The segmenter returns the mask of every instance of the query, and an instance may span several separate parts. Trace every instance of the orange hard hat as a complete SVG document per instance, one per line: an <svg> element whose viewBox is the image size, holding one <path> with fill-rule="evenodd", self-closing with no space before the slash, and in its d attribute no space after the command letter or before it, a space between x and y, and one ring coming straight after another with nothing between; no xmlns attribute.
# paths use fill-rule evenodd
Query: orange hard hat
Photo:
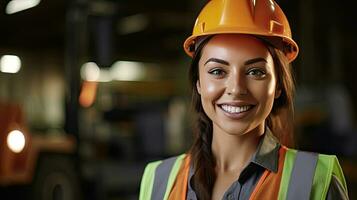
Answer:
<svg viewBox="0 0 357 200"><path fill-rule="evenodd" d="M201 11L195 23L192 35L185 40L184 45L185 52L190 56L193 56L199 39L204 36L219 34L229 34L233 33L254 35L266 41L284 52L289 62L292 62L297 56L299 49L297 44L292 38L289 23L284 13L274 0L210 0Z"/></svg>

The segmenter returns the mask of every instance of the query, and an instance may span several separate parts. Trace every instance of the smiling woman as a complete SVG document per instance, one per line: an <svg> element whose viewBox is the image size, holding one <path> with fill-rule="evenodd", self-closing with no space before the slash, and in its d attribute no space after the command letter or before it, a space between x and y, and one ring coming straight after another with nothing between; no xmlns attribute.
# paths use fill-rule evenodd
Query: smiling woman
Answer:
<svg viewBox="0 0 357 200"><path fill-rule="evenodd" d="M193 145L187 154L151 163L146 167L141 184L140 199L188 199L192 200L253 199L348 199L346 183L336 156L299 151L288 148L293 129L292 124L294 84L289 63L297 57L298 46L292 39L288 22L280 7L272 0L210 0L203 9L196 21L193 33L185 42L184 47L187 54L193 58L189 73L192 93L192 102L197 118L196 136Z"/></svg>
<svg viewBox="0 0 357 200"><path fill-rule="evenodd" d="M218 35L213 37L207 44L203 50L199 63L199 79L197 82L197 90L201 97L203 109L207 115L213 122L213 130L221 131L234 135L242 135L248 132L255 132L251 135L263 134L264 130L264 121L268 116L273 106L274 98L278 98L280 91L277 87L273 60L268 50L261 41L251 36L230 34L232 35Z"/></svg>

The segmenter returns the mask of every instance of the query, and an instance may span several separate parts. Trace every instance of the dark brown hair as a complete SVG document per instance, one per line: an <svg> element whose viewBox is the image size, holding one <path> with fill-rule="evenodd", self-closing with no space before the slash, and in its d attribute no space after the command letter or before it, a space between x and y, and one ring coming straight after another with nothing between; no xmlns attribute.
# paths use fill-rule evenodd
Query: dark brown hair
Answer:
<svg viewBox="0 0 357 200"><path fill-rule="evenodd" d="M215 169L215 161L213 157L211 149L213 129L212 122L203 109L200 96L197 90L196 84L199 79L199 69L198 64L201 57L202 49L209 40L211 38L207 38L197 49L192 61L189 71L189 80L191 85L192 97L192 106L197 118L196 122L194 142L190 150L190 154L193 162L194 174L192 181L193 187L199 200L207 200L211 198L213 186L216 178ZM281 94L274 102L272 110L266 121L267 126L271 129L274 135L279 139L281 143L288 146L292 146L293 118L293 105L294 85L294 81L288 61L283 52L273 47L263 40L273 58L277 80L278 89L281 89Z"/></svg>

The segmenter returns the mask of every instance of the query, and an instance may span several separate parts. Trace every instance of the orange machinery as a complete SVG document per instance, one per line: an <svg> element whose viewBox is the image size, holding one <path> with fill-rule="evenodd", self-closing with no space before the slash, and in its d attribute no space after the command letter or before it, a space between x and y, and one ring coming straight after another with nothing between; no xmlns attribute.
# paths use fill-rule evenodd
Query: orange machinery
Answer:
<svg viewBox="0 0 357 200"><path fill-rule="evenodd" d="M26 126L22 110L20 106L15 104L5 103L0 102L0 187L7 187L17 185L27 185L32 188L29 190L33 199L51 199L58 194L65 199L78 199L80 194L79 189L79 181L73 157L76 145L75 139L67 134L60 134L53 136L49 136L38 134L31 134Z"/></svg>

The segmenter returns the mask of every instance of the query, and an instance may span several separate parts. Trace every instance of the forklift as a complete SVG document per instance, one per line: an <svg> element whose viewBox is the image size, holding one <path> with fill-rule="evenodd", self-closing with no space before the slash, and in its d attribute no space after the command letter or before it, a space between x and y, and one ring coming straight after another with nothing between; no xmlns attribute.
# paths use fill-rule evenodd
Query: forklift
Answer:
<svg viewBox="0 0 357 200"><path fill-rule="evenodd" d="M24 196L34 199L44 200L57 199L80 199L80 184L78 175L74 162L74 154L76 147L76 141L72 136L65 134L60 134L53 136L31 133L25 122L22 108L17 104L0 102L0 173L0 186L3 193L0 199L24 199ZM19 186L23 186L20 190L16 190Z"/></svg>
<svg viewBox="0 0 357 200"><path fill-rule="evenodd" d="M168 78L163 76L153 80L98 82L92 82L81 79L81 64L94 60L104 71L109 69L115 61L113 42L107 34L111 32L114 18L108 17L108 13L87 15L91 7L88 0L68 1L66 12L64 50L50 55L45 51L36 52L32 49L27 49L32 61L31 65L38 65L33 69L26 68L17 75L0 73L0 199L31 199L36 200L113 199L133 200L138 198L141 175L147 162L159 159L182 152L189 145L182 133L190 134L185 127L188 123L182 120L186 109L182 99L177 98L183 90L177 87L185 84L178 84ZM52 108L48 111L51 115L61 110L61 121L52 127L42 122L50 119L42 112L46 112L45 106ZM159 74L170 75L176 73L171 66L165 70L159 67L153 67L152 78ZM51 77L51 69L56 67L61 70L60 76ZM33 113L40 112L42 117L34 127L32 122L36 117ZM50 87L59 78L61 87ZM97 1L93 3L108 4L112 5L110 1ZM36 90L35 94L25 96L31 90ZM45 60L53 58L61 60L54 62ZM33 99L40 105L33 107ZM43 78L41 83L33 84ZM9 85L6 92L1 91ZM0 58L3 53L0 46ZM23 88L18 92L19 84ZM57 54L64 52L64 56ZM88 101L88 96L93 100Z"/></svg>

